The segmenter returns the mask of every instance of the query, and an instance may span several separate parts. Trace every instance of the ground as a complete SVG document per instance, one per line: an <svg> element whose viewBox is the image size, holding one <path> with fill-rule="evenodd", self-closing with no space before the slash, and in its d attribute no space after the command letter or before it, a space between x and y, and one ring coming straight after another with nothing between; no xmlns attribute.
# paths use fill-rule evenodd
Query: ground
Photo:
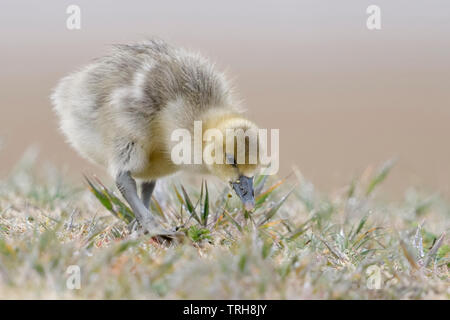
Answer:
<svg viewBox="0 0 450 320"><path fill-rule="evenodd" d="M48 166L37 166L32 155L28 153L7 178L0 181L0 298L125 299L355 299L449 299L449 245L446 233L449 229L450 204L437 195L427 195L410 189L402 199L386 201L378 194L393 164L388 162L375 169L370 168L347 186L331 194L322 194L296 170L286 178L258 176L255 181L258 206L254 213L245 212L229 188L209 176L206 183L188 183L179 176L161 182L152 202L152 211L160 217L166 227L176 227L186 235L182 243L161 243L147 235L130 234L127 225L133 214L120 199L112 185L107 188L92 175L83 183L82 178L69 180L67 174Z"/></svg>

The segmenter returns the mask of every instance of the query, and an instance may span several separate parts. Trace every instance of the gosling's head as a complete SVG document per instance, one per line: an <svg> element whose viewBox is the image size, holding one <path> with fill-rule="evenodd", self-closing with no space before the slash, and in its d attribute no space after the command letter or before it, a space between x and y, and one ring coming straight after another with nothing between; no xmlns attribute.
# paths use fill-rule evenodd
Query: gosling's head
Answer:
<svg viewBox="0 0 450 320"><path fill-rule="evenodd" d="M253 182L253 177L260 168L259 159L260 146L258 136L258 129L256 125L240 116L226 118L217 122L215 127L209 127L210 130L206 132L206 141L204 149L204 158L207 154L211 155L210 161L205 161L209 172L230 184L233 189L241 200L246 210L249 211L253 209L255 204Z"/></svg>

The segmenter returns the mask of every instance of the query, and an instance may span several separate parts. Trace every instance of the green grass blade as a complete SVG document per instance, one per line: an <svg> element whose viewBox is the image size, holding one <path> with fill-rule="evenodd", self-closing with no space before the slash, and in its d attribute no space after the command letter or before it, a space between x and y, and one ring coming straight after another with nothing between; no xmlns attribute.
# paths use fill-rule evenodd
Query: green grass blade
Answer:
<svg viewBox="0 0 450 320"><path fill-rule="evenodd" d="M106 194L111 202L116 206L117 211L115 210L114 210L117 216L118 214L119 219L123 220L127 223L130 223L135 217L135 216L132 210L112 192L106 189L104 189L104 194Z"/></svg>
<svg viewBox="0 0 450 320"><path fill-rule="evenodd" d="M202 219L203 221L203 225L206 226L207 224L209 213L209 194L206 180L205 182L205 197L204 202Z"/></svg>
<svg viewBox="0 0 450 320"><path fill-rule="evenodd" d="M366 192L366 196L370 195L372 193L376 186L383 182L386 178L391 170L395 163L395 161L393 160L387 160L381 167L378 171L374 178L370 181L369 185L367 188Z"/></svg>
<svg viewBox="0 0 450 320"><path fill-rule="evenodd" d="M431 260L443 243L443 241L445 237L445 233L443 234L442 234L433 246L429 251L424 261L424 267L427 267Z"/></svg>
<svg viewBox="0 0 450 320"><path fill-rule="evenodd" d="M290 195L294 190L294 188L293 188L277 203L266 212L264 217L258 224L258 226L261 226L272 218Z"/></svg>
<svg viewBox="0 0 450 320"><path fill-rule="evenodd" d="M269 176L267 175L259 175L255 180L254 184L255 186L254 191L256 196L257 196L261 193L263 188L264 188L265 183L267 180Z"/></svg>
<svg viewBox="0 0 450 320"><path fill-rule="evenodd" d="M166 221L167 221L167 219L161 206L154 196L152 196L152 206L155 212L162 218Z"/></svg>
<svg viewBox="0 0 450 320"><path fill-rule="evenodd" d="M185 203L181 195L176 187L177 186L173 186L176 196L180 203L180 204L185 205Z"/></svg>
<svg viewBox="0 0 450 320"><path fill-rule="evenodd" d="M282 185L282 184L287 180L284 179L280 180L265 191L259 195L255 198L255 206L257 207L263 204L273 191Z"/></svg>
<svg viewBox="0 0 450 320"><path fill-rule="evenodd" d="M184 197L185 203L188 210L188 211L195 220L199 223L201 223L201 222L190 199L184 187L182 185L181 187Z"/></svg>
<svg viewBox="0 0 450 320"><path fill-rule="evenodd" d="M97 183L101 187L97 187L94 182L90 180L86 175L85 178L89 186L89 189L105 208L109 211L117 218L126 222L126 223L130 223L134 218L134 214L131 209L102 184L100 180L96 179Z"/></svg>
<svg viewBox="0 0 450 320"><path fill-rule="evenodd" d="M89 189L100 202L105 208L114 213L113 208L113 206L107 196L104 195L103 192L101 192L87 176L84 176L85 179L89 186Z"/></svg>
<svg viewBox="0 0 450 320"><path fill-rule="evenodd" d="M238 222L225 210L224 213L225 217L235 225L238 230L242 233L242 228Z"/></svg>
<svg viewBox="0 0 450 320"><path fill-rule="evenodd" d="M357 228L351 238L352 238L353 241L353 239L356 235L360 233L360 232L364 226L368 218L368 215L365 215L360 221Z"/></svg>

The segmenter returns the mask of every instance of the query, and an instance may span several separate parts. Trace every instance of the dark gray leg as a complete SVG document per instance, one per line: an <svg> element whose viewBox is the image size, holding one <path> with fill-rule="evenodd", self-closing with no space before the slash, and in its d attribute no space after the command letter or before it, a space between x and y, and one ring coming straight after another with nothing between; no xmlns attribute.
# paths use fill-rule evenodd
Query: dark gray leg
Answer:
<svg viewBox="0 0 450 320"><path fill-rule="evenodd" d="M151 181L149 182L143 182L141 185L141 198L144 205L147 209L149 208L151 197L155 187L156 183L156 181Z"/></svg>
<svg viewBox="0 0 450 320"><path fill-rule="evenodd" d="M134 213L135 213L136 219L141 226L151 234L160 235L168 235L172 233L163 229L156 219L144 205L137 195L137 189L135 180L131 177L130 172L126 171L118 174L116 178L116 184L125 199L129 204Z"/></svg>

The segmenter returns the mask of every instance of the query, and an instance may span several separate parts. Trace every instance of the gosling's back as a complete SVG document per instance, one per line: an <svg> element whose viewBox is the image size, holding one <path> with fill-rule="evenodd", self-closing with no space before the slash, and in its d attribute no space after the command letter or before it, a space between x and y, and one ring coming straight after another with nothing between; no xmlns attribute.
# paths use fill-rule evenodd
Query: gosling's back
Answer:
<svg viewBox="0 0 450 320"><path fill-rule="evenodd" d="M54 108L60 119L61 129L75 149L86 158L108 168L111 174L116 174L120 170L129 170L137 176L150 178L171 173L174 169L170 164L163 166L170 153L165 143L170 130L181 127L188 128L209 109L219 107L235 107L228 84L223 75L215 70L212 64L197 54L191 53L183 49L174 48L159 40L152 40L138 44L114 46L111 54L95 61L81 70L62 79L51 96ZM155 162L161 162L159 169L155 171L148 167L151 156Z"/></svg>

